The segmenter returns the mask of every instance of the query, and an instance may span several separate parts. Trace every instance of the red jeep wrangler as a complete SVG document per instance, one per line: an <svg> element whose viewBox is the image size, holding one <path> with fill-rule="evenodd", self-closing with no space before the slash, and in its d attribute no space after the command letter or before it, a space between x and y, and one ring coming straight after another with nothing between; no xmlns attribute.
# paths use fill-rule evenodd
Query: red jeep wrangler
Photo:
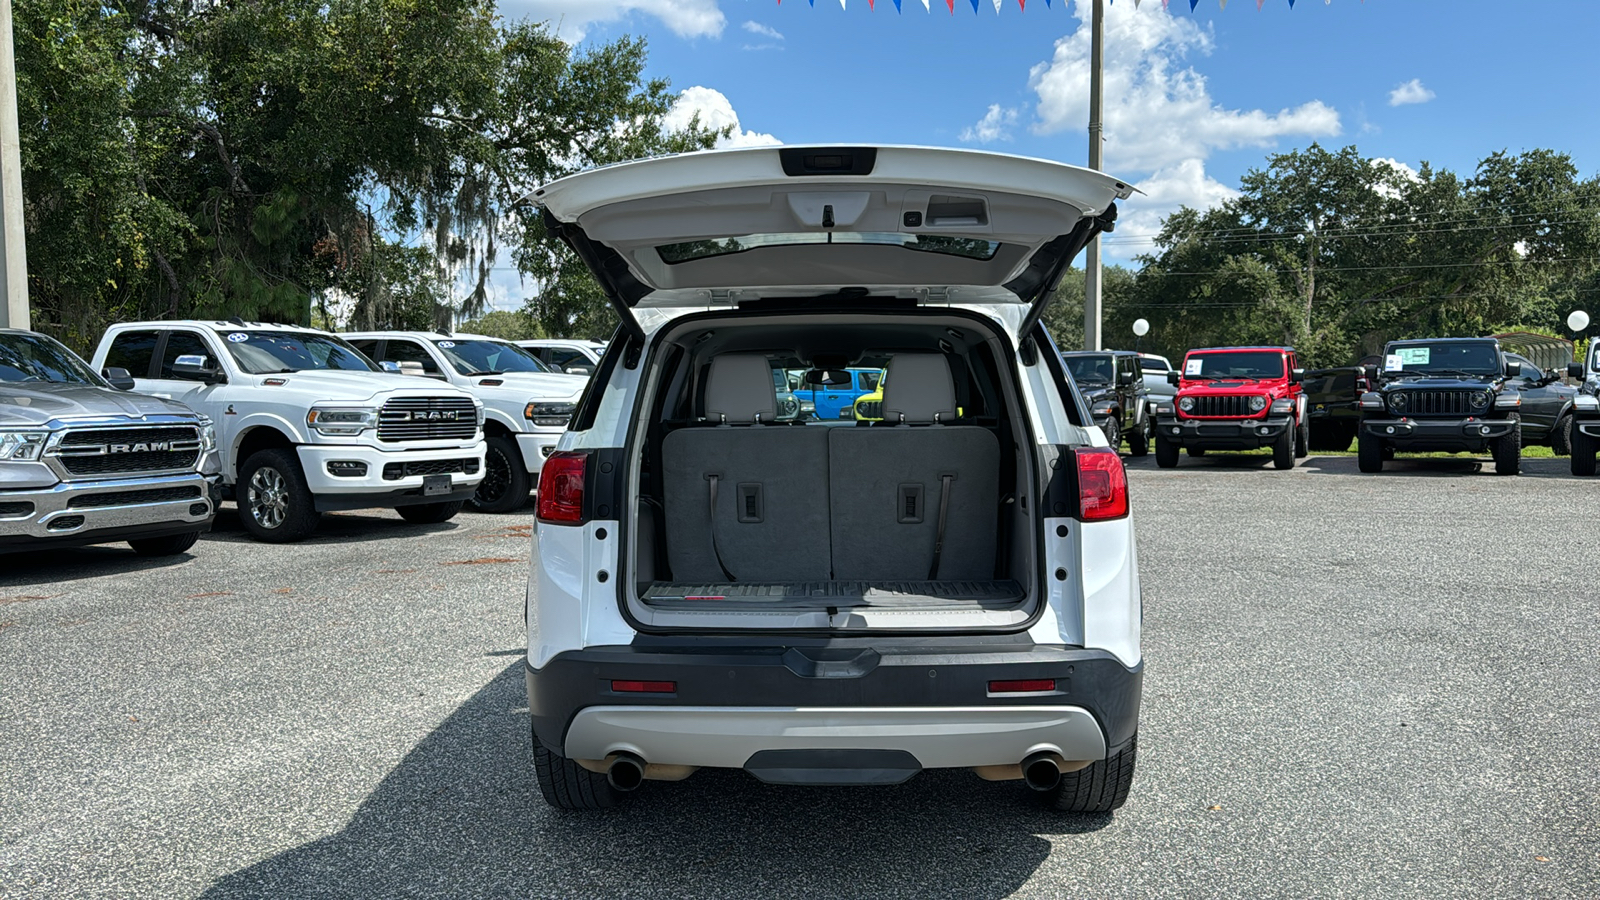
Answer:
<svg viewBox="0 0 1600 900"><path fill-rule="evenodd" d="M1156 407L1155 454L1160 468L1176 467L1180 448L1186 448L1191 456L1202 456L1206 450L1245 450L1271 446L1276 469L1289 469L1308 452L1308 424L1303 386L1304 372L1292 347L1230 347L1192 350L1186 356L1180 372L1168 372L1168 380L1180 388L1174 398L1160 398Z"/></svg>

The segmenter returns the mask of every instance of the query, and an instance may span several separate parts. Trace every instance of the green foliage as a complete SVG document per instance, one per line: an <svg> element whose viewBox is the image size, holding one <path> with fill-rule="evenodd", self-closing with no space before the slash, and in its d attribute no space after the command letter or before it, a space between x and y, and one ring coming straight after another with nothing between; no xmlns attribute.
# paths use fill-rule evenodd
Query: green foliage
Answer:
<svg viewBox="0 0 1600 900"><path fill-rule="evenodd" d="M478 318L461 322L456 330L461 333L478 334L509 340L530 340L547 337L529 309L520 310L491 310Z"/></svg>
<svg viewBox="0 0 1600 900"><path fill-rule="evenodd" d="M591 291L559 281L573 276L560 251L532 227L524 195L540 182L598 163L707 146L718 136L696 125L671 133L661 122L673 99L664 80L644 78L645 44L632 38L575 51L539 24L499 22L492 0L225 0L216 4L153 0L103 6L76 0L16 0L14 11L31 285L36 322L82 350L112 321L143 317L240 316L261 321L328 321L353 298L357 325L433 325L483 311L488 274L506 242L525 271L583 303L565 317L578 322L604 313ZM460 299L450 289L465 274L473 285Z"/></svg>

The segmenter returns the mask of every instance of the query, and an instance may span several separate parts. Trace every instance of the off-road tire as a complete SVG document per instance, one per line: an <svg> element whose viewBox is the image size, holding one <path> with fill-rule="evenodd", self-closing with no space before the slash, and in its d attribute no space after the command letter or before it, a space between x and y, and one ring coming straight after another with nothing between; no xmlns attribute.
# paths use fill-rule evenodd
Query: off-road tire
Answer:
<svg viewBox="0 0 1600 900"><path fill-rule="evenodd" d="M1561 416L1557 421L1552 431L1550 445L1555 456L1566 456L1572 453L1573 418L1570 412Z"/></svg>
<svg viewBox="0 0 1600 900"><path fill-rule="evenodd" d="M1519 425L1514 423L1509 432L1504 436L1493 440L1491 448L1496 475L1520 475L1521 430Z"/></svg>
<svg viewBox="0 0 1600 900"><path fill-rule="evenodd" d="M1130 455L1134 457L1143 457L1149 454L1152 428L1151 421L1147 415L1142 425L1133 432L1128 434L1127 439Z"/></svg>
<svg viewBox="0 0 1600 900"><path fill-rule="evenodd" d="M1298 459L1306 458L1309 454L1309 445L1310 441L1309 422L1302 417L1295 429L1295 439L1294 456Z"/></svg>
<svg viewBox="0 0 1600 900"><path fill-rule="evenodd" d="M240 469L234 492L241 524L254 539L270 543L287 543L301 541L316 529L321 515L316 511L314 497L308 487L297 456L292 449L270 448L257 451L248 458Z"/></svg>
<svg viewBox="0 0 1600 900"><path fill-rule="evenodd" d="M465 501L447 501L443 502L401 506L396 509L400 516L411 524L437 524L450 520L460 512Z"/></svg>
<svg viewBox="0 0 1600 900"><path fill-rule="evenodd" d="M1046 795L1050 804L1060 811L1078 813L1104 813L1113 811L1123 806L1128 797L1136 768L1137 738L1136 734L1126 748L1110 757L1073 772L1062 774L1060 784Z"/></svg>
<svg viewBox="0 0 1600 900"><path fill-rule="evenodd" d="M1571 472L1574 476L1592 476L1596 474L1596 456L1600 449L1600 440L1582 433L1574 423L1571 435L1572 441L1570 462Z"/></svg>
<svg viewBox="0 0 1600 900"><path fill-rule="evenodd" d="M1273 442L1272 449L1274 467L1279 470L1292 469L1295 465L1298 427L1288 427Z"/></svg>
<svg viewBox="0 0 1600 900"><path fill-rule="evenodd" d="M1120 452L1120 448L1122 441L1120 425L1117 418L1113 417L1112 419L1108 420L1102 430L1107 439L1109 445L1113 452Z"/></svg>
<svg viewBox="0 0 1600 900"><path fill-rule="evenodd" d="M190 549L198 540L201 533L197 531L180 534L152 538L132 539L127 542L137 555L148 557L170 556L180 554Z"/></svg>
<svg viewBox="0 0 1600 900"><path fill-rule="evenodd" d="M1155 457L1159 468L1174 468L1178 465L1179 447L1158 434L1155 438Z"/></svg>
<svg viewBox="0 0 1600 900"><path fill-rule="evenodd" d="M509 436L498 434L487 437L484 477L469 503L476 511L486 513L505 513L520 509L527 504L532 482L516 440Z"/></svg>
<svg viewBox="0 0 1600 900"><path fill-rule="evenodd" d="M547 803L557 808L567 810L597 810L615 806L621 801L621 794L611 787L605 776L590 771L544 747L535 733L532 737L536 777L542 794Z"/></svg>
<svg viewBox="0 0 1600 900"><path fill-rule="evenodd" d="M1364 473L1377 473L1382 471L1385 458L1383 439L1363 433L1358 433L1358 469Z"/></svg>

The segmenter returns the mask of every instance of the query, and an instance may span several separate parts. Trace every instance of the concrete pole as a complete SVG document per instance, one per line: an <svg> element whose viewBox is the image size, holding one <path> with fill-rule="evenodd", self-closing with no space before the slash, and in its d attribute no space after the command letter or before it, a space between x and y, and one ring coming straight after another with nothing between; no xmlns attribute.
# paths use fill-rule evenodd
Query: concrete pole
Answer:
<svg viewBox="0 0 1600 900"><path fill-rule="evenodd" d="M1103 24L1104 0L1093 0L1091 27L1091 54L1088 168L1098 171L1102 168L1103 94ZM1084 313L1084 334L1083 349L1088 350L1102 350L1102 302L1101 257L1098 235L1087 247Z"/></svg>
<svg viewBox="0 0 1600 900"><path fill-rule="evenodd" d="M0 306L0 327L27 329L31 327L24 236L23 206L12 16L10 0L0 0L0 279L5 291L5 303Z"/></svg>

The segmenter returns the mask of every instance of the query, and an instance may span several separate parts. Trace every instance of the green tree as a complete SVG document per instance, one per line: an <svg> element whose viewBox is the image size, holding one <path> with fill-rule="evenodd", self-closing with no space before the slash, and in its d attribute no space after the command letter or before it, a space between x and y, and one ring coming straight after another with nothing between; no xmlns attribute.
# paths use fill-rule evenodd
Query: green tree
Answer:
<svg viewBox="0 0 1600 900"><path fill-rule="evenodd" d="M528 340L542 338L546 336L529 310L525 308L518 310L492 310L475 319L461 322L457 330L463 333L481 334L506 340Z"/></svg>

